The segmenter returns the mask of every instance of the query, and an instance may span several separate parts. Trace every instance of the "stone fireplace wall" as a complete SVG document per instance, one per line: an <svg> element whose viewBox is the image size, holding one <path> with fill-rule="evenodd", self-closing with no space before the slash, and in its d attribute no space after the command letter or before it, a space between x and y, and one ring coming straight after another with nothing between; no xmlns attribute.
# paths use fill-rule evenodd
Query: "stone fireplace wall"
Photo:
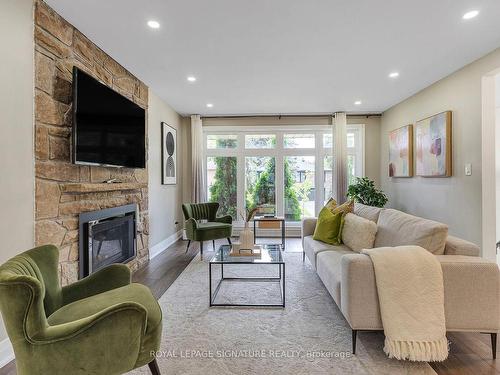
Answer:
<svg viewBox="0 0 500 375"><path fill-rule="evenodd" d="M148 170L144 169L113 168L75 165L71 163L72 91L72 66L78 67L146 109L148 104L148 88L140 81L93 43L42 1L36 0L35 5L35 217L35 245L54 244L60 248L60 272L63 285L76 281L78 277L78 215L82 212L98 210L137 202L139 209L139 218L137 248L137 258L129 264L132 269L137 269L148 260ZM126 183L110 186L99 184L111 178L116 178Z"/></svg>

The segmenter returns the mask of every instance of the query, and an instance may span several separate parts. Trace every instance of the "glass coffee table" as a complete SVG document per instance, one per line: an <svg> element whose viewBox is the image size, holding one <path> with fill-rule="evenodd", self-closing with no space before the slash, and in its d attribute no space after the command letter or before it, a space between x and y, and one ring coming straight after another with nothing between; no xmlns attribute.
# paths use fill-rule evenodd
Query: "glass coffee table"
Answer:
<svg viewBox="0 0 500 375"><path fill-rule="evenodd" d="M209 263L209 306L220 306L229 307L233 306L256 307L285 307L285 263L282 255L281 246L277 244L262 245L261 256L236 256L230 255L231 245L221 245L216 253ZM229 281L258 282L269 282L279 284L281 299L278 303L274 303L264 304L260 303L256 304L248 303L216 303L215 300L222 284ZM276 268L276 275L257 277L244 277L234 276L228 277L224 275L224 269L226 266L226 270L233 265L267 265L265 267ZM212 268L220 268L220 278L215 279L216 283L215 288L212 288L214 272Z"/></svg>

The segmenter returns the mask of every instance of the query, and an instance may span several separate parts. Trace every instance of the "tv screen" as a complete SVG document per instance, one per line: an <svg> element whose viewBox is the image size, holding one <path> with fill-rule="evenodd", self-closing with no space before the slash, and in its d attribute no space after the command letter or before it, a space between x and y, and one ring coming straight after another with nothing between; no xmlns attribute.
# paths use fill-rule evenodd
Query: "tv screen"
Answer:
<svg viewBox="0 0 500 375"><path fill-rule="evenodd" d="M78 68L74 67L73 72L73 162L77 164L83 164L138 168L145 168L145 110L127 98L121 95L98 81Z"/></svg>

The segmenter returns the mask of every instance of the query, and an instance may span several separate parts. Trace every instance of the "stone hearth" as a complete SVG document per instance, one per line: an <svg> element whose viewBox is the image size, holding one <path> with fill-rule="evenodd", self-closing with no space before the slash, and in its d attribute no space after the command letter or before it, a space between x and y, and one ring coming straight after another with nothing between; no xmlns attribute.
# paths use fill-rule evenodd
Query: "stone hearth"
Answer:
<svg viewBox="0 0 500 375"><path fill-rule="evenodd" d="M137 202L140 211L139 216L137 246L137 258L129 264L135 270L148 260L148 169L111 168L73 165L70 159L72 89L72 66L78 67L146 109L148 101L148 88L140 81L89 40L42 1L35 1L35 168L36 172L35 203L35 245L54 244L60 247L60 271L63 285L76 281L78 277L78 213L114 207ZM124 184L101 184L110 178L118 178Z"/></svg>

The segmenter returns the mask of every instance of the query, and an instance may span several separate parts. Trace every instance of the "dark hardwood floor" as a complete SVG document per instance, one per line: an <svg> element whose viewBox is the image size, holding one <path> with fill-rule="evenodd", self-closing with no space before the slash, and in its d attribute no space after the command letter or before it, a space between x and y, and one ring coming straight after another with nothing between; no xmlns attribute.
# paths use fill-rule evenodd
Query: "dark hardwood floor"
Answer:
<svg viewBox="0 0 500 375"><path fill-rule="evenodd" d="M446 361L439 363L429 363L438 374L449 375L500 375L500 359L496 360L492 359L490 339L490 335L477 333L451 332L447 334L450 343L450 355ZM178 241L133 275L133 281L145 284L150 287L156 299L163 295L194 257L199 255L199 247L198 243L192 243L189 251L185 253L187 242ZM300 238L287 238L286 243L286 252L302 252L302 247ZM0 375L16 375L15 360L0 369ZM204 258L207 259L213 255L212 245L207 242L204 247ZM226 240L217 240L216 248L223 243L227 243ZM269 241L265 239L259 241Z"/></svg>
<svg viewBox="0 0 500 375"><path fill-rule="evenodd" d="M453 375L489 375L500 374L500 359L492 359L491 343L489 334L484 334L472 332L448 332L447 336L450 343L450 353L448 359L443 362L439 362L429 363L438 374Z"/></svg>
<svg viewBox="0 0 500 375"><path fill-rule="evenodd" d="M198 244L192 243L188 252L186 254L186 248L187 242L179 240L165 251L157 256L144 267L133 274L133 281L146 285L150 288L154 296L158 299L163 295L168 288L177 278L191 261L199 252L199 248ZM205 243L205 248L208 246Z"/></svg>

